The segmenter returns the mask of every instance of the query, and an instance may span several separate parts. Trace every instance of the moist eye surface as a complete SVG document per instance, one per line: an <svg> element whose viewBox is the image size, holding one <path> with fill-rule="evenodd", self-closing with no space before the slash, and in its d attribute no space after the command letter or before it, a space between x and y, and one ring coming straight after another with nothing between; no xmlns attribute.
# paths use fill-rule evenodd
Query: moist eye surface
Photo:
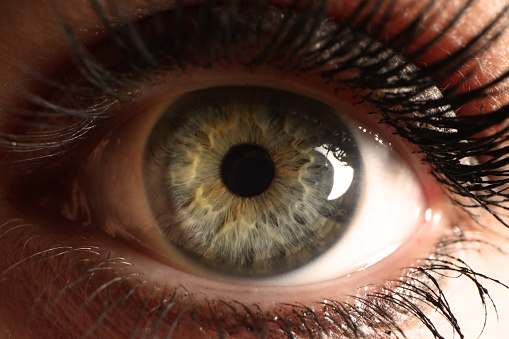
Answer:
<svg viewBox="0 0 509 339"><path fill-rule="evenodd" d="M313 99L281 90L257 87L222 87L195 91L183 96L169 106L153 131L148 146L148 162L156 163L158 179L148 178L149 195L162 196L165 201L154 210L159 226L170 244L200 265L218 272L250 277L262 277L280 274L307 264L328 250L348 228L351 219L355 214L362 186L361 163L356 141L349 128L332 108Z"/></svg>

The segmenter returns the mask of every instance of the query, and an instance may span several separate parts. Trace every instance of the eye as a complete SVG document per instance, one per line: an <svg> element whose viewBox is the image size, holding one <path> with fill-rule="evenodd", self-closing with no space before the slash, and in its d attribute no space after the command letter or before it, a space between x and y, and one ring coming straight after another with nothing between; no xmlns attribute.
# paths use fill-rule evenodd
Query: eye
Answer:
<svg viewBox="0 0 509 339"><path fill-rule="evenodd" d="M80 204L87 205L93 215L99 210L103 219L116 220L107 225L109 233L120 237L125 233L160 253L181 270L218 279L275 285L287 284L298 285L321 282L354 273L382 259L407 241L415 241L412 236L427 224L424 215L430 205L425 190L414 172L389 144L384 145L381 137L370 134L329 106L302 95L272 88L238 86L201 89L174 97L152 109L147 109L145 120L152 121L146 128L139 117L114 132L86 164L75 185L88 199ZM134 130L132 125L144 132L143 137L133 137ZM125 215L119 220L108 211L120 211ZM140 230L139 224L154 225L147 230ZM69 206L64 210L75 210L78 206ZM102 200L95 198L102 190ZM125 212L134 209L138 210L136 214ZM145 140L144 147L139 145L139 140Z"/></svg>
<svg viewBox="0 0 509 339"><path fill-rule="evenodd" d="M61 20L71 52L71 65L54 81L38 75L42 89L36 87L12 125L24 133L12 134L9 144L26 153L11 153L5 163L26 165L23 174L8 172L13 184L7 186L9 200L14 202L25 222L57 236L45 240L54 244L70 242L72 246L35 245L30 235L20 236L27 249L34 250L34 258L49 264L57 275L41 277L42 294L35 298L37 305L51 305L29 321L45 323L49 315L73 313L87 321L69 320L84 327L84 337L104 331L113 314L125 325L116 332L117 336L186 332L210 336L215 329L231 335L317 333L332 331L344 336L366 336L399 330L396 315L418 320L433 330L424 311L415 316L414 310L438 305L446 319L454 318L441 300L440 284L445 278L436 267L416 260L451 244L440 237L454 237L452 230L462 211L449 204L429 171L444 182L439 162L423 164L421 159L442 153L431 150L433 136L452 139L458 130L446 124L457 117L436 85L441 76L423 72L393 51L340 21L329 18L326 5L310 3L292 8L231 2L172 8L129 18L122 7L109 7L90 2L105 34L84 44L75 28ZM445 261L446 269L476 278L476 273L458 262ZM65 303L64 297L83 294L78 309ZM17 271L23 260L5 271ZM115 310L125 303L130 311Z"/></svg>

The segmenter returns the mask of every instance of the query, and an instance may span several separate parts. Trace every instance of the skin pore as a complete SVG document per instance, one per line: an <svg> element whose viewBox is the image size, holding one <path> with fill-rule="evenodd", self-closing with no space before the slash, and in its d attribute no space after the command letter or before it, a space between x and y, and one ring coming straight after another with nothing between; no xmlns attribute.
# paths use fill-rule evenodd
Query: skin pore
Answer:
<svg viewBox="0 0 509 339"><path fill-rule="evenodd" d="M0 132L2 136L0 186L0 247L4 254L0 260L0 317L0 338L49 337L129 337L142 318L153 318L150 335L170 332L175 319L182 319L173 336L185 338L187 331L216 338L217 328L227 328L226 319L212 317L203 310L222 298L272 311L280 311L283 316L293 311L278 305L286 303L301 303L311 308L312 301L327 298L344 301L361 286L377 284L399 277L399 268L415 265L414 258L428 257L440 237L456 232L473 241L459 243L453 254L476 272L509 285L509 235L509 230L486 211L475 208L476 219L451 204L438 190L433 190L431 205L442 215L443 222L428 233L424 232L412 245L417 249L405 258L389 258L384 264L350 278L324 282L311 286L233 286L208 279L197 279L193 273L166 266L163 260L154 259L142 245L127 241L114 233L93 227L95 219L88 223L73 223L53 212L66 204L44 210L34 199L15 192L19 187L38 186L37 190L25 190L40 198L46 196L50 202L63 192L79 200L79 194L71 195L72 188L62 187L71 182L89 183L89 174L101 169L102 159L96 163L83 160L110 154L109 166L129 166L136 162L143 136L156 118L159 93L194 88L200 83L219 85L238 82L242 75L218 75L220 71L208 71L182 79L179 83L164 84L152 93L127 106L125 113L104 121L99 129L65 156L49 162L43 159L53 150L18 152L7 136L27 131L13 115L32 111L31 102L26 100L26 93L41 93L41 82L34 80L34 73L64 84L64 79L54 79L63 67L72 67L72 54L58 18L73 28L76 39L86 47L103 41L107 34L91 3L79 0L0 0L0 12L4 16L0 22ZM466 338L489 338L504 338L509 328L509 290L494 282L482 282L496 306L496 312L488 299L486 324L477 286L466 278L448 279L440 284L456 320ZM506 1L479 0L472 3L450 31L415 61L416 66L425 67L468 43L508 5ZM459 84L458 93L480 87L508 71L509 30L504 30L493 45L463 68L437 84L442 90ZM436 0L423 18L421 33L407 50L416 50L433 36L443 31L452 18L467 1ZM404 13L388 21L381 32L366 32L381 41L387 41L426 8L427 1L395 0L394 11ZM165 301L160 305L170 305L172 290L178 287L174 300L190 298L200 306L194 316L169 310L166 322L153 315L165 312L140 311L141 307L156 310L160 302L146 297L151 294ZM492 112L508 104L509 94L503 91L479 100L472 100L457 110L458 116ZM172 1L123 0L124 15L135 21L171 7ZM84 192L101 196L107 204L109 197L135 195L135 187L116 193L118 185L100 177ZM347 19L362 1L331 0L329 15L341 22ZM398 325L408 338L432 338L430 331L419 322L402 318ZM423 306L423 311L442 335L448 338L454 336L450 324L434 309ZM147 206L126 200L114 206L127 222ZM339 99L327 91L320 93L308 91L328 103L336 101L348 110L348 93L340 93ZM251 79L254 84L261 85L273 80L271 72L265 70ZM286 78L274 87L295 86L295 91L308 93L303 83L294 85L290 78ZM263 331L254 335L246 329L230 332L231 337L263 337ZM433 180L416 155L415 166L422 172L423 182ZM374 23L383 19L383 10L391 1L382 1L381 10L371 19ZM110 131L125 143L115 146L102 141L110 139ZM491 127L482 133L492 134L507 126L505 122ZM134 169L120 178L129 181L138 178ZM391 129L380 133L396 143ZM64 173L64 180L56 184L54 172ZM379 2L365 1L366 12ZM274 1L279 6L289 5L290 1ZM40 157L41 161L23 162L32 157ZM119 205L129 206L129 216ZM412 146L402 146L411 154ZM503 90L505 81L495 87ZM40 118L33 118L37 122L47 122ZM69 172L79 177L76 182ZM373 128L385 129L374 123ZM500 31L506 22L501 20Z"/></svg>

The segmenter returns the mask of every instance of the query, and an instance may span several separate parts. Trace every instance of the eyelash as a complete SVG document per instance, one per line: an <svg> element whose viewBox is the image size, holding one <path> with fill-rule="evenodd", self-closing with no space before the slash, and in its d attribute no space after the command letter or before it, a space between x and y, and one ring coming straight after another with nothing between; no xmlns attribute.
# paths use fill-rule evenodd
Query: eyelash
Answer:
<svg viewBox="0 0 509 339"><path fill-rule="evenodd" d="M473 202L479 207L483 207L502 223L508 225L491 207L503 207L503 202L491 200L494 195L508 197L496 189L505 183L488 179L494 173L505 178L508 174L496 160L503 158L503 152L484 164L460 164L461 159L507 149L499 147L506 138L508 126L495 135L475 137L480 133L504 120L507 114L504 107L492 113L469 116L458 116L449 114L475 99L487 96L495 84L505 79L505 74L484 88L471 90L466 93L455 94L456 88L441 91L442 96L422 97L424 93L483 53L497 39L504 11L489 29L472 39L471 44L443 60L419 69L411 65L446 34L447 29L415 53L404 53L418 32L420 17L383 45L357 32L367 31L370 16L382 7L382 0L373 9L373 13L366 14L358 10L340 26L322 37L322 47L309 49L317 35L300 37L306 32L324 32L308 28L325 27L327 2L312 2L296 10L298 0L283 13L274 7L257 9L283 14L282 25L269 33L271 39L247 65L253 67L268 63L283 71L317 74L341 87L371 90L370 94L360 96L378 107L384 123L393 127L401 137L418 146L425 161L430 164L434 176L448 190L453 201L469 211ZM193 309L193 317L209 318L219 332L228 333L240 324L264 338L269 334L269 323L277 325L278 332L290 337L300 336L314 337L333 328L346 337L370 337L394 334L404 336L398 317L404 316L421 321L436 338L443 338L422 309L426 305L438 310L461 337L461 331L443 293L440 283L452 274L467 276L477 288L487 317L486 299L490 296L479 280L490 280L507 287L500 282L473 270L464 262L453 255L456 243L461 243L464 250L468 245L467 240L461 236L441 240L436 252L419 266L402 270L400 279L382 286L371 287L372 292L361 298L352 296L350 304L330 300L325 301L320 312L303 305L293 305L280 314L266 314L254 306L223 300ZM126 102L132 101L140 94L133 90L153 86L159 71L186 70L185 59L192 50L186 51L182 44L175 49L164 50L137 44L143 36L142 25L128 21L113 25L101 5L94 0L92 4L110 38L123 52L123 60L117 69L103 66L89 51L76 40L72 27L61 20L61 24L74 56L74 65L81 74L80 80L65 86L33 74L35 78L56 91L57 103L32 93L28 95L28 101L40 108L28 112L28 117L45 113L71 117L71 137L54 131L32 134L30 140L18 135L9 135L10 148L15 151L30 151L31 157L26 161L41 161L48 154L39 157L38 152L51 150L51 157L65 154L100 125L102 120L116 115ZM228 52L235 43L235 18L236 2L230 1L221 11L208 0L199 8L197 17L216 21L199 21L196 37L210 42L204 55L214 59L214 48L218 46ZM165 311L186 309L182 301L168 296L185 295L185 290L181 287L164 295L158 307L149 312L157 324L165 319ZM175 37L165 31L152 39L153 45L163 42L170 43ZM213 307L217 307L226 318L231 311L230 329L214 316ZM336 61L359 46L359 40L366 46L341 64ZM340 78L345 70L356 70L359 75L348 79ZM167 15L189 11L178 1L174 10ZM135 287L120 294L118 300L135 292ZM215 61L228 61L231 56L227 53ZM382 21L372 31L380 31L386 23ZM458 16L452 19L451 27L464 13L459 11ZM221 14L225 20L223 26L218 26ZM346 44L340 40L346 36L352 38ZM291 51L285 55L277 54L281 49ZM117 8L117 17L122 18L122 8ZM394 16L389 7L386 17ZM349 27L355 21L355 30ZM216 33L227 34L217 38ZM192 33L185 38L193 40ZM407 54L403 60L398 54ZM183 26L180 18L173 17ZM171 56L165 60L165 52Z"/></svg>

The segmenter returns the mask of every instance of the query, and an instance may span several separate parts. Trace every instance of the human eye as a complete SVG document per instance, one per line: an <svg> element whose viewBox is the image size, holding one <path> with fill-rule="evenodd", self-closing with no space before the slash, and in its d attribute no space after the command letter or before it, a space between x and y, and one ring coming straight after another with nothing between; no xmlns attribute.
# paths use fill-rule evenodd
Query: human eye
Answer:
<svg viewBox="0 0 509 339"><path fill-rule="evenodd" d="M272 337L276 338L339 337L504 337L504 324L496 326L496 319L507 319L507 273L499 269L507 264L507 244L506 102L504 57L506 14L503 2L389 1L274 2L236 1L194 3L161 1L81 2L0 1L0 10L8 18L0 24L0 71L6 84L0 93L1 174L0 243L4 254L0 260L0 327L4 337ZM255 153L257 172L269 168L265 183L238 188L229 178L247 155ZM226 224L229 217L249 238L233 232L207 235L203 224ZM242 213L205 215L204 210L225 208L224 197ZM333 195L338 170L348 185ZM272 203L279 213L267 214ZM317 232L309 232L310 225L319 225Z"/></svg>

